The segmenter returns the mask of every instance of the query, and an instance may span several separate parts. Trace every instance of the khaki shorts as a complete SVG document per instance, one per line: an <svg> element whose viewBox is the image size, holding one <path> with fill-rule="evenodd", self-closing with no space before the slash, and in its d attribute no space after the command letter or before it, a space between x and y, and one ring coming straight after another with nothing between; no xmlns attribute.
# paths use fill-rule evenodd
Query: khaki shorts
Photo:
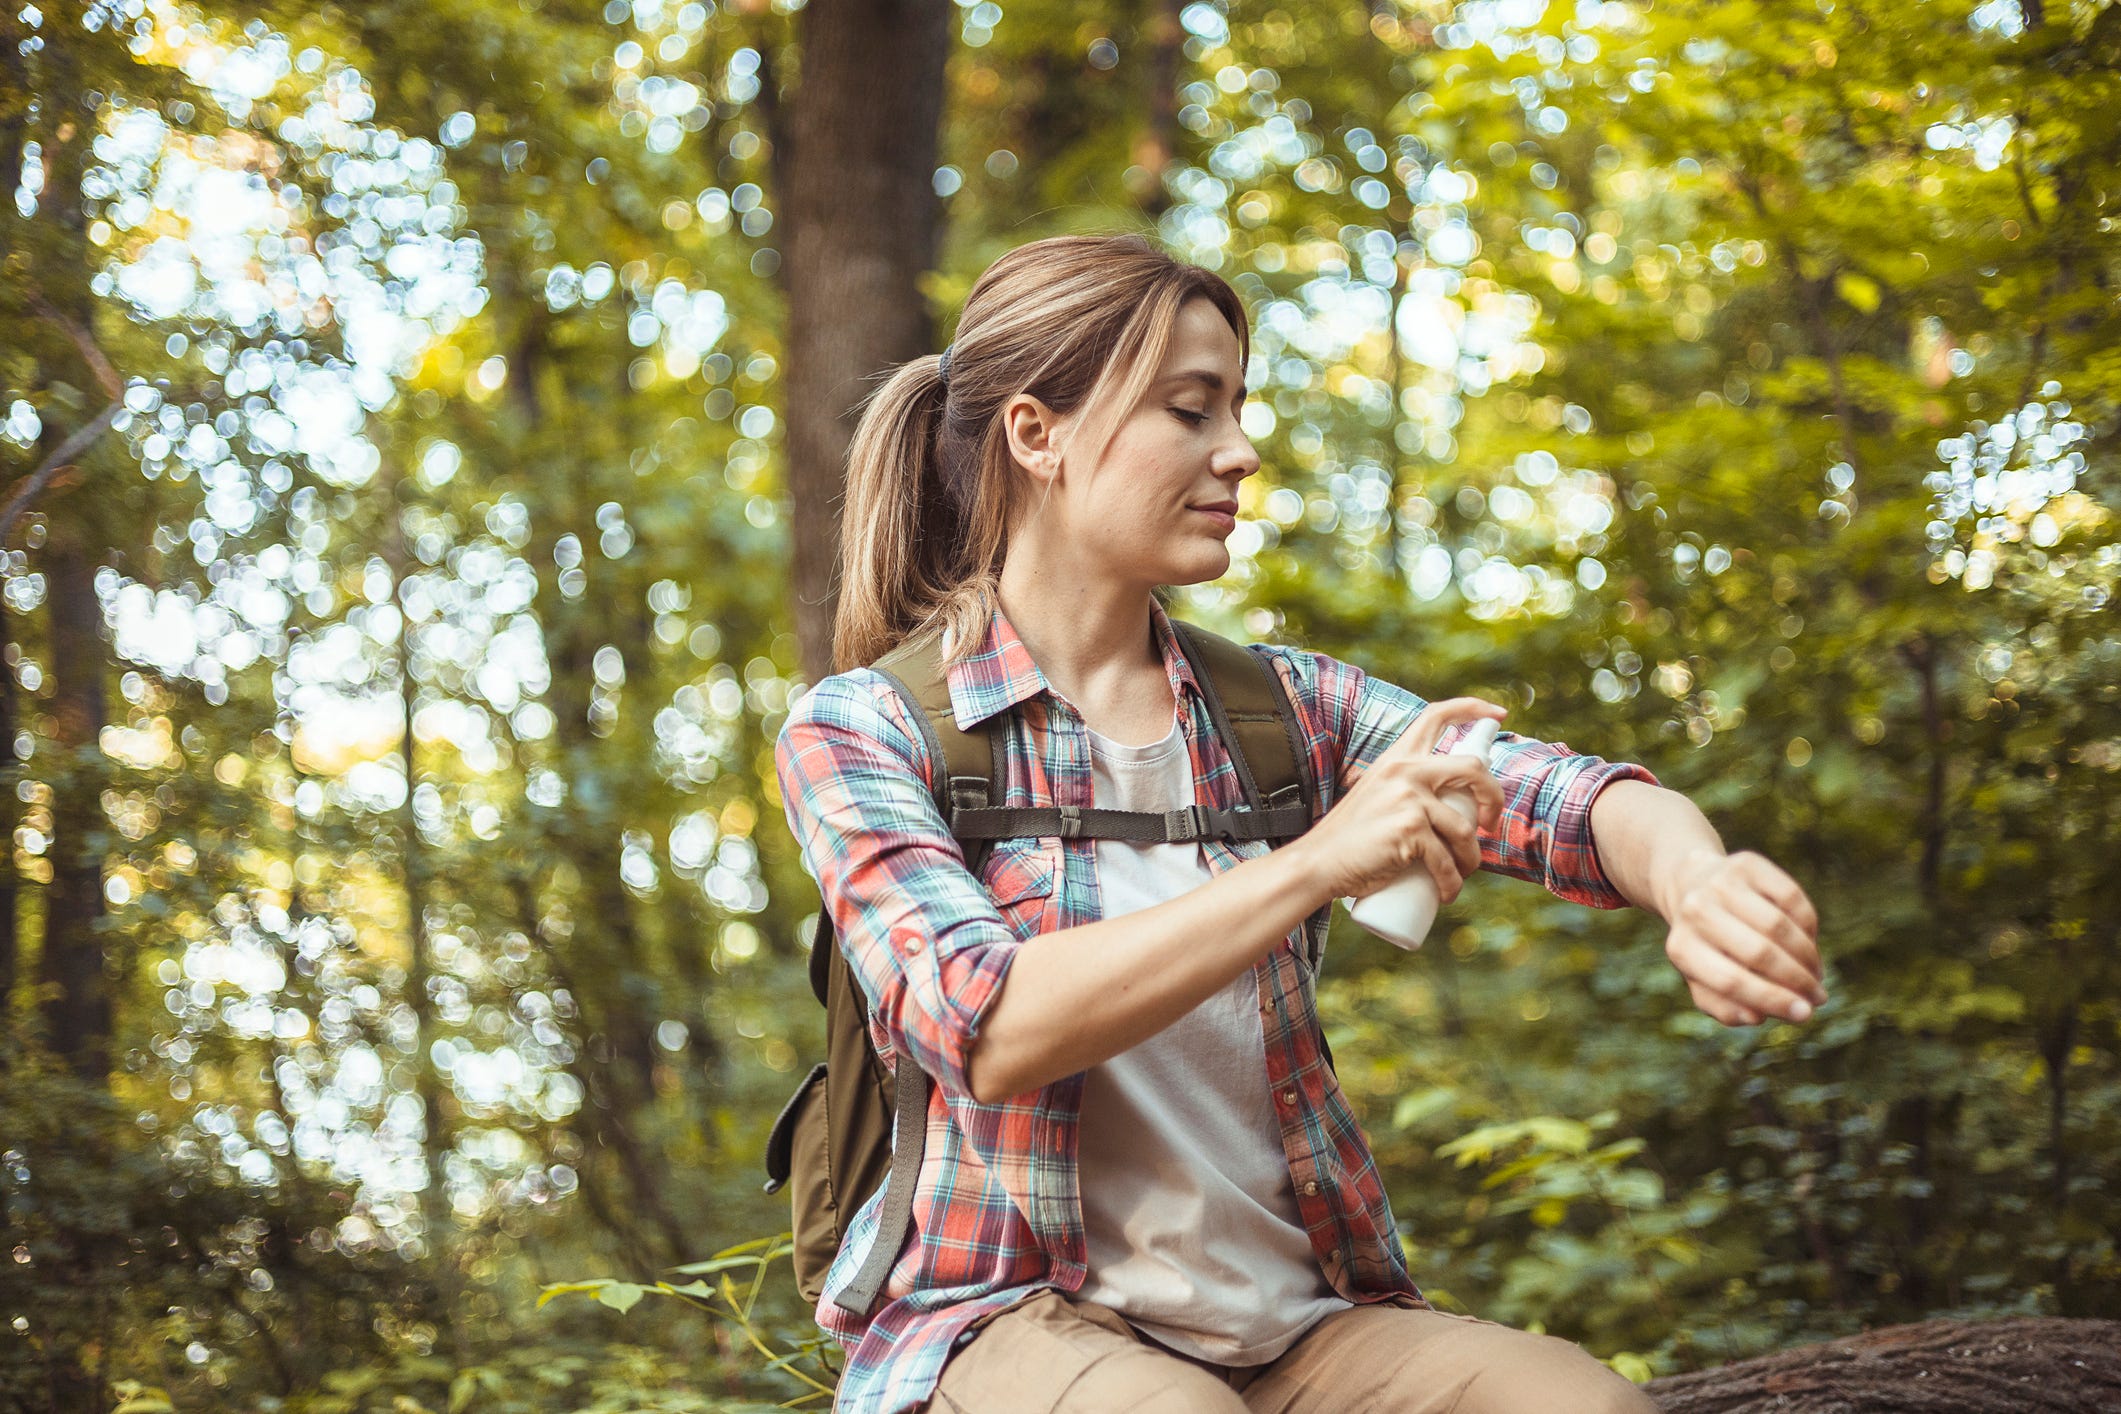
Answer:
<svg viewBox="0 0 2121 1414"><path fill-rule="evenodd" d="M1636 1386L1569 1341L1467 1316L1389 1303L1354 1306L1321 1319L1278 1359L1258 1366L1224 1367L1180 1354L1143 1336L1112 1309L1049 1288L989 1320L950 1356L924 1414L1323 1414L1656 1414L1657 1405Z"/></svg>

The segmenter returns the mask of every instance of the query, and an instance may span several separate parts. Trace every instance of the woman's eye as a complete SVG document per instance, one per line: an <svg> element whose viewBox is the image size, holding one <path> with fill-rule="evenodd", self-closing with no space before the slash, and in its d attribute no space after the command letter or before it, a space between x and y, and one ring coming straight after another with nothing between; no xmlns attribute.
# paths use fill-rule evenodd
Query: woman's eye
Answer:
<svg viewBox="0 0 2121 1414"><path fill-rule="evenodd" d="M1191 425L1196 427L1206 422L1208 418L1205 413L1197 413L1182 409L1174 408L1169 410Z"/></svg>

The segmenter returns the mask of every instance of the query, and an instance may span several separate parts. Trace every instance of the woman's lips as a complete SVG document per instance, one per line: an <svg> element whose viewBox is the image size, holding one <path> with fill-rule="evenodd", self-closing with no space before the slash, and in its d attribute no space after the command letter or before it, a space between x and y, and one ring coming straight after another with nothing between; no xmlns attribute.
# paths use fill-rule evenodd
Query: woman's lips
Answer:
<svg viewBox="0 0 2121 1414"><path fill-rule="evenodd" d="M1227 534L1234 530L1236 522L1234 513L1222 510L1194 507L1197 512L1210 517L1218 523L1223 534Z"/></svg>

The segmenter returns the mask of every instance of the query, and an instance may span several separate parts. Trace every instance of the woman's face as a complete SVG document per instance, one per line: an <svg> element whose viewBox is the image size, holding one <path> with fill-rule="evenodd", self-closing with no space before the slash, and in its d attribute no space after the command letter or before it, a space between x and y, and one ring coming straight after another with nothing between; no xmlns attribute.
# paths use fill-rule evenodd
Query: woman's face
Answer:
<svg viewBox="0 0 2121 1414"><path fill-rule="evenodd" d="M1076 573L1143 586L1208 582L1226 574L1231 560L1225 541L1234 528L1238 483L1258 469L1260 460L1240 424L1245 382L1236 334L1213 304L1198 298L1186 301L1175 320L1170 345L1141 402L1126 415L1094 467L1083 463L1088 449L1072 447L1067 438L1080 432L1079 414L1059 419L1026 397L1004 410L1013 453L1038 482L1011 540L1011 553L1030 540L1040 560L1054 559Z"/></svg>

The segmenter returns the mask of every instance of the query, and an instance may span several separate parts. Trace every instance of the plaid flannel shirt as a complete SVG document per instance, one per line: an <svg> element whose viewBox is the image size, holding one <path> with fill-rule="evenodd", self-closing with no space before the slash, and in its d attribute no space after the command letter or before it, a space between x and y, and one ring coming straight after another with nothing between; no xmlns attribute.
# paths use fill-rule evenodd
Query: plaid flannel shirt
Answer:
<svg viewBox="0 0 2121 1414"><path fill-rule="evenodd" d="M827 1276L816 1319L849 1354L834 1408L858 1414L896 1414L927 1401L951 1352L973 1329L1046 1286L1075 1292L1086 1277L1086 1241L1078 1188L1077 1139L1083 1072L992 1104L972 1098L966 1056L1023 940L1102 917L1091 839L1025 838L997 841L976 879L929 791L931 762L909 706L870 668L829 675L793 704L776 746L777 776L789 823L871 1010L872 1041L887 1066L907 1055L934 1079L909 1238L866 1322L832 1303L861 1266L879 1226L882 1188L855 1214ZM1365 1136L1321 1052L1312 974L1300 925L1255 964L1267 1074L1298 1207L1325 1277L1350 1302L1427 1306L1407 1270L1401 1241ZM1656 780L1647 770L1503 732L1491 763L1507 799L1498 827L1480 834L1483 869L1537 882L1559 897L1603 909L1627 905L1602 872L1588 826L1593 797L1610 780ZM1006 710L1006 806L1092 805L1091 755L1082 714L1051 687L998 608L977 653L947 672L952 714L964 729ZM1329 656L1283 645L1250 645L1282 677L1296 706L1323 814L1426 705L1424 699ZM1200 803L1227 808L1241 803L1241 788L1161 604L1152 600L1153 629L1176 702ZM1202 843L1214 874L1269 850L1265 841Z"/></svg>

